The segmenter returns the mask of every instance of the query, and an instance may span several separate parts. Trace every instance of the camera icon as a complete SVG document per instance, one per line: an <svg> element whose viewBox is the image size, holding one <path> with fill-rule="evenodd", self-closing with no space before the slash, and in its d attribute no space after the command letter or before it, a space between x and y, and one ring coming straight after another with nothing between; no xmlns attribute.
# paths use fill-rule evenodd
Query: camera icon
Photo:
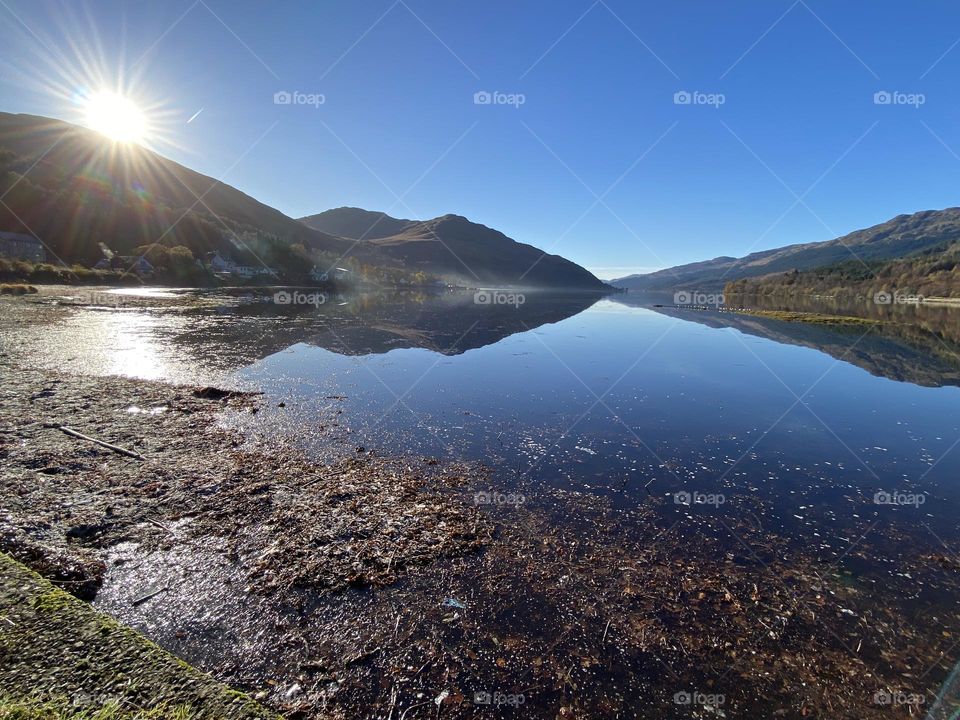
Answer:
<svg viewBox="0 0 960 720"><path fill-rule="evenodd" d="M884 690L880 690L875 693L873 697L874 703L880 705L888 705L892 704L893 700L892 694Z"/></svg>
<svg viewBox="0 0 960 720"><path fill-rule="evenodd" d="M879 105L889 105L892 103L893 97L891 93L887 91L879 91L874 93L873 100L874 104Z"/></svg>
<svg viewBox="0 0 960 720"><path fill-rule="evenodd" d="M888 305L892 304L893 300L893 296L890 292L886 291L881 291L874 294L874 300L875 304L882 305Z"/></svg>
<svg viewBox="0 0 960 720"><path fill-rule="evenodd" d="M874 498L874 503L878 505L889 505L894 503L894 498L891 493L882 490L875 493Z"/></svg>
<svg viewBox="0 0 960 720"><path fill-rule="evenodd" d="M686 305L692 303L692 296L690 292L686 291L679 291L674 293L674 303L677 305Z"/></svg>
<svg viewBox="0 0 960 720"><path fill-rule="evenodd" d="M474 298L475 304L484 305L488 305L492 303L493 299L493 293L486 291L481 290L475 293Z"/></svg>
<svg viewBox="0 0 960 720"><path fill-rule="evenodd" d="M490 693L485 691L474 692L473 699L474 704L479 705L490 705L492 701L492 697Z"/></svg>
<svg viewBox="0 0 960 720"><path fill-rule="evenodd" d="M693 699L691 693L685 691L681 691L674 694L673 699L674 703L678 705L688 705L692 704Z"/></svg>
<svg viewBox="0 0 960 720"><path fill-rule="evenodd" d="M680 491L673 494L674 504L684 505L688 506L692 505L693 499L690 493L686 491Z"/></svg>
<svg viewBox="0 0 960 720"><path fill-rule="evenodd" d="M289 292L285 291L279 291L273 295L273 299L274 303L280 305L288 305L292 303L293 297Z"/></svg>
<svg viewBox="0 0 960 720"><path fill-rule="evenodd" d="M274 104L281 105L287 105L292 104L293 98L292 93L285 91L277 91L273 96L273 100Z"/></svg>
<svg viewBox="0 0 960 720"><path fill-rule="evenodd" d="M492 504L493 500L493 496L491 492L487 491L480 491L474 494L474 504L479 506L480 505L487 505Z"/></svg>
<svg viewBox="0 0 960 720"><path fill-rule="evenodd" d="M492 104L493 100L492 94L486 91L479 91L474 94L473 99L475 105L488 105Z"/></svg>
<svg viewBox="0 0 960 720"><path fill-rule="evenodd" d="M692 102L692 96L690 92L684 91L676 91L673 96L673 101L675 105L690 105Z"/></svg>

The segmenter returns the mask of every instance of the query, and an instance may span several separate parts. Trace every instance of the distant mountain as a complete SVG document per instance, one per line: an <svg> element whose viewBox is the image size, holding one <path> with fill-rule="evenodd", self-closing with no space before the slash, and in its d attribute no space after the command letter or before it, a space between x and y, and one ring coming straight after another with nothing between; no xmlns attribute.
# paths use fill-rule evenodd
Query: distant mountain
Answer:
<svg viewBox="0 0 960 720"><path fill-rule="evenodd" d="M159 241L169 246L184 245L197 256L216 249L255 264L244 246L255 247L258 255L298 244L336 256L351 248L354 243L311 229L234 188L185 167L138 145L114 146L97 133L69 123L36 116L0 113L0 229L37 235L60 259L89 264L100 258L99 242L123 254L134 248Z"/></svg>
<svg viewBox="0 0 960 720"><path fill-rule="evenodd" d="M858 258L866 262L896 259L939 247L951 241L960 239L960 207L936 211L924 211L909 215L900 215L884 223L829 241L801 244L753 253L743 258L724 257L675 267L648 274L630 276L611 281L614 286L635 291L677 290L681 289L719 291L730 281L798 270L805 270L833 265Z"/></svg>
<svg viewBox="0 0 960 720"><path fill-rule="evenodd" d="M400 262L409 270L419 270L457 280L470 286L485 285L538 288L543 287L598 291L607 291L609 287L586 269L560 256L546 253L530 245L518 242L500 232L471 221L464 217L450 214L424 221L405 220L357 208L340 208L301 219L311 228L352 240L374 247L380 252Z"/></svg>

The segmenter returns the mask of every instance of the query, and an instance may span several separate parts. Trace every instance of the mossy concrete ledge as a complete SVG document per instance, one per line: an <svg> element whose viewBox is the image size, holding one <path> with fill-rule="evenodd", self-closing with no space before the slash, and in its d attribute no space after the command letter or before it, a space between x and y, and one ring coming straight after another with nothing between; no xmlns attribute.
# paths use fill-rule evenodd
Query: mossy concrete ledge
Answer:
<svg viewBox="0 0 960 720"><path fill-rule="evenodd" d="M0 720L61 720L85 718L128 720L175 718L185 720L282 720L279 716L265 709L244 694L234 691L161 649L140 634L97 611L88 604L60 590L6 554L0 553Z"/></svg>

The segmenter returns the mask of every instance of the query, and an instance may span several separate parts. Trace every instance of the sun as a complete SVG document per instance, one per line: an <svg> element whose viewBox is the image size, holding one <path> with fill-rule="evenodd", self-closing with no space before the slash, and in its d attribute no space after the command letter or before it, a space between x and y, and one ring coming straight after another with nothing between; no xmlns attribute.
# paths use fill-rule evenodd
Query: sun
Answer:
<svg viewBox="0 0 960 720"><path fill-rule="evenodd" d="M137 104L127 97L111 91L100 91L89 96L85 102L86 125L116 142L142 144L146 139L148 129L146 117Z"/></svg>

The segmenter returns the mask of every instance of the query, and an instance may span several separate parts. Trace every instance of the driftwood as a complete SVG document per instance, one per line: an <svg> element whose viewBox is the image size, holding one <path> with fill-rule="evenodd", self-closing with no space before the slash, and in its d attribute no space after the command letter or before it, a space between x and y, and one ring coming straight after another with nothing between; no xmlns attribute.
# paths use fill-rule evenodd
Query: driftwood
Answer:
<svg viewBox="0 0 960 720"><path fill-rule="evenodd" d="M93 443L117 453L136 459L141 460L146 459L141 454L83 434L66 426L56 423L46 423L45 427L57 429L68 435Z"/></svg>

